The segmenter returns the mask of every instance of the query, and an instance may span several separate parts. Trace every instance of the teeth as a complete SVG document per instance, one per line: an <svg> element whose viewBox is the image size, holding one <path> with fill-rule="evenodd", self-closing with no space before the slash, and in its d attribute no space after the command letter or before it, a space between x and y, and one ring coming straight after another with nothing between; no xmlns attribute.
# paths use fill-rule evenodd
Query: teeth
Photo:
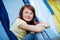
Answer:
<svg viewBox="0 0 60 40"><path fill-rule="evenodd" d="M26 17L29 19L30 19L30 17Z"/></svg>
<svg viewBox="0 0 60 40"><path fill-rule="evenodd" d="M28 19L30 19L29 17Z"/></svg>

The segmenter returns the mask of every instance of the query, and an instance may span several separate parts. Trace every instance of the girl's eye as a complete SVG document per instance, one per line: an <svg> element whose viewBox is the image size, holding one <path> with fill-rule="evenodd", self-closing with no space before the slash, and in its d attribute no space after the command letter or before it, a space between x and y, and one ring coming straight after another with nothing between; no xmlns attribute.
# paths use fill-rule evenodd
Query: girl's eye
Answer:
<svg viewBox="0 0 60 40"><path fill-rule="evenodd" d="M24 12L27 14L29 12Z"/></svg>
<svg viewBox="0 0 60 40"><path fill-rule="evenodd" d="M29 13L32 14L34 13Z"/></svg>

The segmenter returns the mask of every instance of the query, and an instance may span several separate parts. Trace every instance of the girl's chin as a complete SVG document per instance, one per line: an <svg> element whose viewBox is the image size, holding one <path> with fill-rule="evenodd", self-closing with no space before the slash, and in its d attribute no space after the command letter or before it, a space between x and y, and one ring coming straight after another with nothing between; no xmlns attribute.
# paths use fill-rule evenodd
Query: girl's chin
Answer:
<svg viewBox="0 0 60 40"><path fill-rule="evenodd" d="M28 19L24 21L29 22L32 21Z"/></svg>
<svg viewBox="0 0 60 40"><path fill-rule="evenodd" d="M30 22L28 19L27 22Z"/></svg>
<svg viewBox="0 0 60 40"><path fill-rule="evenodd" d="M32 20L25 20L26 22L30 22Z"/></svg>
<svg viewBox="0 0 60 40"><path fill-rule="evenodd" d="M32 20L24 20L28 22Z"/></svg>

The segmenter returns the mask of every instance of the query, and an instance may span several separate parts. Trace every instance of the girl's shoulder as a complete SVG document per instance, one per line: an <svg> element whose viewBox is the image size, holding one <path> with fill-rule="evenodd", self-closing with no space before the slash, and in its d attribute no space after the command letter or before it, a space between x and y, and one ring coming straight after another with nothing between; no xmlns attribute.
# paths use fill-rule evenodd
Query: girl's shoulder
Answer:
<svg viewBox="0 0 60 40"><path fill-rule="evenodd" d="M21 18L17 18L16 20L23 20Z"/></svg>
<svg viewBox="0 0 60 40"><path fill-rule="evenodd" d="M15 22L20 23L26 22L25 21L19 18L18 17L15 21Z"/></svg>
<svg viewBox="0 0 60 40"><path fill-rule="evenodd" d="M20 18L17 18L16 21L25 21Z"/></svg>

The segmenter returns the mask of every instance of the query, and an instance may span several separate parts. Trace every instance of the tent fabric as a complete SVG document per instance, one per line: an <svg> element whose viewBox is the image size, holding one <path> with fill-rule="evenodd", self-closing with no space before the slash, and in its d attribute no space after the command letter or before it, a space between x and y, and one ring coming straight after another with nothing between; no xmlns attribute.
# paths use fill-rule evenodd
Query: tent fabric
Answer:
<svg viewBox="0 0 60 40"><path fill-rule="evenodd" d="M47 0L47 2L50 6L54 13L54 15L53 16L55 21L57 25L58 30L60 33L60 4L58 4L57 5L56 0L52 1L54 0Z"/></svg>
<svg viewBox="0 0 60 40"><path fill-rule="evenodd" d="M0 0L0 18L1 24L0 25L2 24L4 26L0 26L0 27L3 27L5 31L9 38L7 39L10 40L17 40L16 36L9 30L9 26L10 24L7 11L6 10L2 1L3 0ZM5 36L0 39L4 40L2 39L6 36L4 35ZM2 37L3 34L0 34ZM6 38L4 39L5 40L6 40ZM1 29L1 31L2 31L2 30Z"/></svg>
<svg viewBox="0 0 60 40"><path fill-rule="evenodd" d="M43 37L44 38L46 39L46 38L50 38L50 40L57 40L58 39L58 35L60 34L58 32L56 28L56 26L52 16L51 16L55 14L52 14L53 12L51 9L49 10L46 5L44 4L44 1L41 0L33 1L32 0L29 0L30 3L32 6L34 6L35 9L36 9L36 15L37 15L38 19L41 22L42 21L42 22L48 22L51 26L49 29L47 29L44 32L43 31L41 35L43 35L42 37L40 36L42 38ZM46 9L48 10L46 11ZM46 36L44 37L44 35ZM53 37L52 35L54 35ZM49 20L49 21L46 20ZM47 16L49 16L47 17ZM39 17L41 17L39 18ZM54 24L52 25L52 24ZM45 38L45 37L47 37ZM33 3L34 2L34 3ZM42 5L41 5L42 4ZM43 8L44 7L44 8ZM44 9L45 9L45 10ZM44 13L45 13L45 14ZM51 15L52 14L52 15ZM43 19L42 19L43 18ZM52 20L51 19L52 19ZM53 26L53 27L52 26ZM56 39L55 38L56 38Z"/></svg>

